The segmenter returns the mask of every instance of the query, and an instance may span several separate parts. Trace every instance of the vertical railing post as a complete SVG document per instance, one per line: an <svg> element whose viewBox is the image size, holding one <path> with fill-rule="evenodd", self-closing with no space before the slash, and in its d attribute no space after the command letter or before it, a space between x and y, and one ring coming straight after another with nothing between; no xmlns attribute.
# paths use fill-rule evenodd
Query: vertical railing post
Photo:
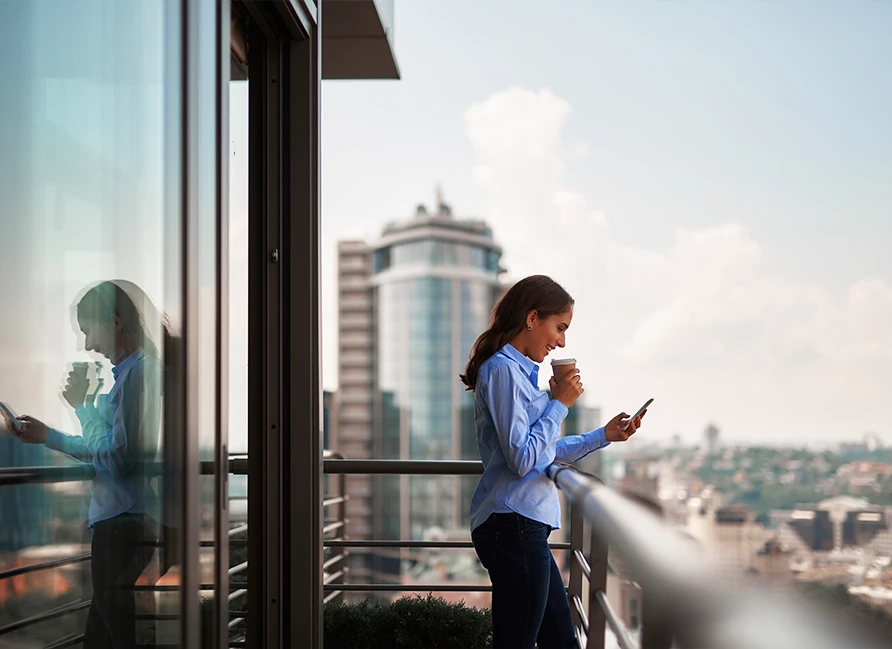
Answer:
<svg viewBox="0 0 892 649"><path fill-rule="evenodd" d="M593 524L591 528L589 563L590 567L589 602L588 610L589 628L586 649L605 649L606 616L595 593L602 591L606 593L607 583L608 546L604 537L598 533L597 526Z"/></svg>
<svg viewBox="0 0 892 649"><path fill-rule="evenodd" d="M581 566L576 557L576 551L584 552L584 527L585 523L581 507L575 502L571 501L570 506L571 519L570 524L570 549L568 554L570 567L569 574L568 597L574 624L579 634L583 634L583 625L574 602L574 598L582 598L583 589L582 584L583 575Z"/></svg>

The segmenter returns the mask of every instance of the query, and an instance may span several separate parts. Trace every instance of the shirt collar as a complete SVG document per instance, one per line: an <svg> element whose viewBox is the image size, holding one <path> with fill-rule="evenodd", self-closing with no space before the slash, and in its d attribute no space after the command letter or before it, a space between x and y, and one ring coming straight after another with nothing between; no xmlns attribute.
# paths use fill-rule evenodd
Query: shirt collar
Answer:
<svg viewBox="0 0 892 649"><path fill-rule="evenodd" d="M117 380L120 375L125 372L145 356L145 351L141 348L139 348L117 364L112 367L112 372L115 379Z"/></svg>
<svg viewBox="0 0 892 649"><path fill-rule="evenodd" d="M529 377L534 386L538 388L538 372L539 366L534 362L520 352L509 343L507 343L501 348L500 352L507 357L519 364L525 375Z"/></svg>

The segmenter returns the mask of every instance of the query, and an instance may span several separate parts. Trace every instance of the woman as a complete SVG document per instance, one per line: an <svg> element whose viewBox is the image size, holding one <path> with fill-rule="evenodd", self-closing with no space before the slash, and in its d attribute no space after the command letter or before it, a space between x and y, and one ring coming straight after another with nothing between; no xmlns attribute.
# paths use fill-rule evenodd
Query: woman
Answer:
<svg viewBox="0 0 892 649"><path fill-rule="evenodd" d="M560 526L560 509L556 487L545 472L554 461L572 462L615 441L624 441L639 428L641 416L627 423L629 415L621 412L602 428L578 436L560 437L560 424L584 391L578 369L558 381L550 379L551 396L538 389L538 366L551 351L565 346L565 337L573 316L573 298L558 284L546 276L530 276L518 282L506 292L495 307L489 328L476 340L465 373L460 378L467 388L475 392L475 417L478 447L485 469L471 502L472 540L480 561L488 571L492 582L493 649L576 648L576 635L562 578L548 546L549 533Z"/></svg>
<svg viewBox="0 0 892 649"><path fill-rule="evenodd" d="M113 365L114 384L108 394L88 396L89 382L84 374L71 370L62 396L74 410L83 430L80 436L67 435L30 416L20 417L18 428L6 419L6 428L24 443L40 443L91 465L95 469L87 524L93 529L91 569L93 595L83 642L85 648L131 649L136 643L135 599L132 587L151 559L160 512L151 469L156 461L161 414L162 367L159 352L150 335L152 327L163 329L159 316L140 288L126 281L103 282L87 290L76 305L76 320L85 338L86 350L104 355Z"/></svg>

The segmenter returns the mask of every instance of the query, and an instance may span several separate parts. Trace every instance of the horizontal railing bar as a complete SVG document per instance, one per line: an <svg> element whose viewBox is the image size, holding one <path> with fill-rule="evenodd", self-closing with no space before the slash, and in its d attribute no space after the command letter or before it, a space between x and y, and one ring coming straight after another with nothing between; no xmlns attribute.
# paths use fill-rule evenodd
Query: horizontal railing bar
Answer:
<svg viewBox="0 0 892 649"><path fill-rule="evenodd" d="M248 565L247 561L239 564L228 569L228 574L231 576L242 572L247 569Z"/></svg>
<svg viewBox="0 0 892 649"><path fill-rule="evenodd" d="M238 624L244 621L246 619L242 618L235 618L228 623L228 629L232 630L231 629Z"/></svg>
<svg viewBox="0 0 892 649"><path fill-rule="evenodd" d="M591 571L590 566L586 558L583 553L580 549L573 549L573 557L577 562L580 566L584 575L589 582L591 579Z"/></svg>
<svg viewBox="0 0 892 649"><path fill-rule="evenodd" d="M332 539L323 541L324 547L381 548L422 548L445 549L474 548L473 543L469 541L421 541L379 540L356 540ZM549 543L549 548L557 550L571 550L571 544L562 542Z"/></svg>
<svg viewBox="0 0 892 649"><path fill-rule="evenodd" d="M346 559L348 555L345 553L341 554L338 554L324 562L322 566L323 570L325 570L338 563Z"/></svg>
<svg viewBox="0 0 892 649"><path fill-rule="evenodd" d="M229 547L246 547L248 542L247 539L230 539L228 543ZM200 547L205 548L211 548L216 546L215 541L208 540L208 541L200 541ZM164 543L158 542L153 544L145 544L151 547L164 547Z"/></svg>
<svg viewBox="0 0 892 649"><path fill-rule="evenodd" d="M346 521L337 521L324 526L322 530L322 534L328 534L333 532L346 526Z"/></svg>
<svg viewBox="0 0 892 649"><path fill-rule="evenodd" d="M27 565L0 572L0 580L9 578L28 573L60 567L90 560L91 554L88 552L84 553Z"/></svg>
<svg viewBox="0 0 892 649"><path fill-rule="evenodd" d="M584 635L588 636L589 627L589 623L580 595L573 595L571 602L574 606L579 616Z"/></svg>
<svg viewBox="0 0 892 649"><path fill-rule="evenodd" d="M92 480L95 472L91 464L63 466L0 467L0 487L7 486L15 486L28 484L55 483ZM247 475L247 458L231 458L228 462L228 473L235 475ZM148 475L161 474L163 467L163 462L152 461L143 463L143 468ZM201 475L213 475L215 471L215 461L202 461L199 468Z"/></svg>
<svg viewBox="0 0 892 649"><path fill-rule="evenodd" d="M432 591L453 592L492 592L492 586L480 585L426 584L325 584L324 590L331 591L335 590L348 591L391 592L399 592L404 591L411 592L415 591L424 592Z"/></svg>
<svg viewBox="0 0 892 649"><path fill-rule="evenodd" d="M335 590L330 592L323 600L323 605L328 603L332 601L337 597L342 594L343 591L339 590Z"/></svg>
<svg viewBox="0 0 892 649"><path fill-rule="evenodd" d="M323 507L326 507L338 504L347 502L348 498L347 496L340 496L338 497L334 497L323 500Z"/></svg>
<svg viewBox="0 0 892 649"><path fill-rule="evenodd" d="M57 608L50 611L17 621L0 628L0 636L37 624L53 619L81 610L90 606L92 601L88 600L65 605Z"/></svg>
<svg viewBox="0 0 892 649"><path fill-rule="evenodd" d="M228 532L228 536L231 537L237 534L248 531L248 524L243 524L245 525L238 526L229 530Z"/></svg>
<svg viewBox="0 0 892 649"><path fill-rule="evenodd" d="M472 460L387 460L365 459L352 460L342 459L328 459L323 462L325 474L402 475L433 475L446 476L479 475L483 474L483 465L480 461Z"/></svg>
<svg viewBox="0 0 892 649"><path fill-rule="evenodd" d="M177 592L183 590L181 585L160 586L156 585L132 585L130 586L119 586L120 589L135 592ZM231 588L245 588L249 585L245 582L231 582L227 585ZM215 590L215 584L200 584L198 587L199 590Z"/></svg>
<svg viewBox="0 0 892 649"><path fill-rule="evenodd" d="M327 585L328 584L335 584L337 579L341 578L346 574L346 570L341 570L337 572L330 575L325 579L323 583Z"/></svg>
<svg viewBox="0 0 892 649"><path fill-rule="evenodd" d="M629 636L627 631L623 623L619 619L612 608L603 590L596 590L595 595L605 615L606 619L614 634L621 649L637 649L636 645Z"/></svg>
<svg viewBox="0 0 892 649"><path fill-rule="evenodd" d="M84 634L78 634L68 638L62 639L52 644L46 645L44 649L66 649L83 643L84 638Z"/></svg>
<svg viewBox="0 0 892 649"><path fill-rule="evenodd" d="M58 483L76 481L87 481L92 479L94 472L92 465L63 466L10 467L0 468L0 486L14 486L28 484L51 483Z"/></svg>
<svg viewBox="0 0 892 649"><path fill-rule="evenodd" d="M243 596L248 593L247 589L240 589L229 594L228 601L231 602L236 599Z"/></svg>

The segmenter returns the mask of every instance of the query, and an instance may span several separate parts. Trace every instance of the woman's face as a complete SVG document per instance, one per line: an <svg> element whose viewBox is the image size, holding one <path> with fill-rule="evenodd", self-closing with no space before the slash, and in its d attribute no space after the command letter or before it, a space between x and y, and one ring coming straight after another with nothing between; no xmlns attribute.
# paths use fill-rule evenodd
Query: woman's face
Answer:
<svg viewBox="0 0 892 649"><path fill-rule="evenodd" d="M78 324L85 337L85 347L87 351L94 352L101 354L107 358L112 362L116 362L115 356L120 346L117 339L115 322L104 322L95 318L83 317L78 313Z"/></svg>
<svg viewBox="0 0 892 649"><path fill-rule="evenodd" d="M561 313L544 318L540 318L533 313L528 315L527 322L532 325L532 330L526 330L526 355L535 362L542 362L552 350L565 347L565 334L572 320L573 313L572 306Z"/></svg>

